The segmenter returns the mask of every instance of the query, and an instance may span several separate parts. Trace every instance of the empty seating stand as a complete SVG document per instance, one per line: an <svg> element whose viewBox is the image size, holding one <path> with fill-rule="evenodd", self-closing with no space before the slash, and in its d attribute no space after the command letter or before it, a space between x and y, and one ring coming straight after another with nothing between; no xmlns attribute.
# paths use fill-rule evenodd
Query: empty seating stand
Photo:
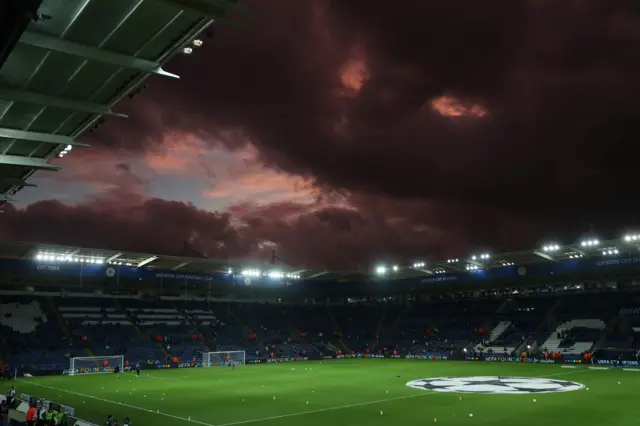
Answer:
<svg viewBox="0 0 640 426"><path fill-rule="evenodd" d="M604 321L597 319L573 319L560 324L550 336L546 340L541 346L549 352L560 352L566 354L571 354L576 355L587 352L591 349L601 333L606 327ZM563 338L561 337L564 333L576 329L589 330L591 333L582 332L573 336L576 340L569 346L563 346Z"/></svg>

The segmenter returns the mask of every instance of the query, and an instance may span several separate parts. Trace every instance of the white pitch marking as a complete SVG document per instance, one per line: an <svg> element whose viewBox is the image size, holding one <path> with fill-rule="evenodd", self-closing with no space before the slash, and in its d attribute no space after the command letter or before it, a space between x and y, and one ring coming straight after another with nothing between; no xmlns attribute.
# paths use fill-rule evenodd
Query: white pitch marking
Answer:
<svg viewBox="0 0 640 426"><path fill-rule="evenodd" d="M220 424L213 424L178 416L160 412L154 412L153 410L127 404L63 389L61 389L37 383L30 382L29 384L62 392L99 401L123 406L129 408L170 418L198 424L204 426L233 426L275 420L312 414L323 412L327 412L388 402L432 395L443 395L435 392L423 392L416 394L402 396L352 404L330 407L319 409L287 414L233 422ZM544 376L538 376L538 378L545 378L590 371L588 370L575 370L573 371L557 373Z"/></svg>

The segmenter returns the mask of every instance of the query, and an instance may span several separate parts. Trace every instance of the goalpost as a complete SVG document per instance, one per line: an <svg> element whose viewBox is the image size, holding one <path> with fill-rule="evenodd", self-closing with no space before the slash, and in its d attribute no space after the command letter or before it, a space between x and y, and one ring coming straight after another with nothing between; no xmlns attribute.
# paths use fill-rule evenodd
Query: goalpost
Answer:
<svg viewBox="0 0 640 426"><path fill-rule="evenodd" d="M70 363L68 375L91 374L106 373L113 372L116 366L120 366L120 371L124 370L124 355L116 355L114 356L77 357L70 358Z"/></svg>
<svg viewBox="0 0 640 426"><path fill-rule="evenodd" d="M202 352L202 366L206 367L225 366L227 361L232 361L236 365L245 365L245 351L220 351L216 352Z"/></svg>

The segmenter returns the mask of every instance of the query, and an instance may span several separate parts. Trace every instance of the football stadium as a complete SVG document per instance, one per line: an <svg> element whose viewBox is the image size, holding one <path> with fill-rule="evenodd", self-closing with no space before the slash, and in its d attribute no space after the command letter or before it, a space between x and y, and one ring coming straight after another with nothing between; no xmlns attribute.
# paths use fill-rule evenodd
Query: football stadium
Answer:
<svg viewBox="0 0 640 426"><path fill-rule="evenodd" d="M231 264L219 261L73 247L7 242L0 243L1 356L8 399L13 396L11 418L23 422L31 405L41 413L65 413L67 425L102 425L111 417L123 424L150 425L196 424L210 426L253 424L376 424L416 422L487 425L505 421L528 425L553 422L631 425L640 420L632 402L640 379L639 351L640 301L636 234L616 240L587 239L569 245L551 244L528 253L480 254L458 259L374 267L369 275L335 271L291 270L281 265Z"/></svg>
<svg viewBox="0 0 640 426"><path fill-rule="evenodd" d="M407 424L483 425L598 424L628 426L640 423L640 412L635 406L640 374L640 234L630 233L608 241L592 234L571 242L550 241L536 249L509 253L461 253L459 258L437 260L417 259L409 265L376 265L369 271L310 270L276 263L261 264L10 241L0 242L0 365L2 373L0 424L41 425L231 426L236 425L374 425ZM0 148L0 202L11 201L35 171L61 169L50 161L87 146L76 139L100 125L103 116L127 118L115 111L119 100L136 95L148 77L179 78L161 68L172 56L196 54L207 28L224 18L234 1L172 0L12 0L0 3Z"/></svg>

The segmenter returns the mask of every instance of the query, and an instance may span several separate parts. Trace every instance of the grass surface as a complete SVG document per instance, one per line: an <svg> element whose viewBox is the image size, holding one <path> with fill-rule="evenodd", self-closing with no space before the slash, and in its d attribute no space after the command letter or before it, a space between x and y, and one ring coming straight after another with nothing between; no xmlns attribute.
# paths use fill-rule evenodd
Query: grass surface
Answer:
<svg viewBox="0 0 640 426"><path fill-rule="evenodd" d="M493 364L470 362L366 359L253 365L240 367L233 371L222 368L144 371L139 379L132 373L77 376L58 376L24 379L17 382L18 393L26 393L75 407L77 416L101 425L110 413L121 419L128 415L136 426L177 426L181 425L220 426L247 425L274 426L358 425L421 424L436 422L447 425L497 425L538 426L542 424L627 426L640 424L640 412L637 393L640 386L640 372L616 370L589 370L584 365L572 370L555 365ZM540 377L579 382L590 389L570 392L527 395L499 395L442 393L408 388L405 383L412 380L445 376L495 376Z"/></svg>

